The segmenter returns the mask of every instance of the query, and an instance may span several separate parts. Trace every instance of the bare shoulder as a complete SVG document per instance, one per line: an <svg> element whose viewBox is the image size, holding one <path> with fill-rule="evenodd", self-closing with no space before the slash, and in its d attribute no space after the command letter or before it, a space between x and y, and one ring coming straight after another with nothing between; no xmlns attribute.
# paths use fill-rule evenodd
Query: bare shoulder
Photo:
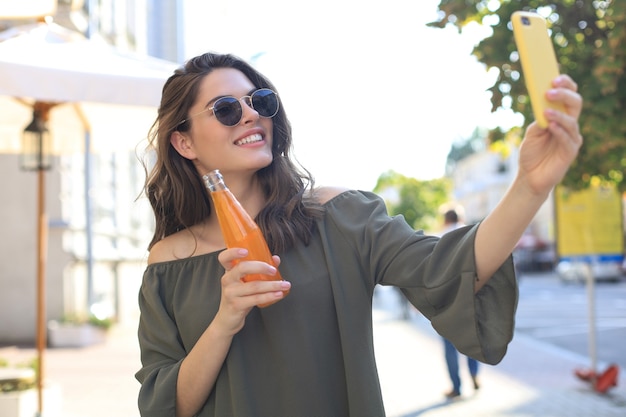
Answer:
<svg viewBox="0 0 626 417"><path fill-rule="evenodd" d="M190 230L185 229L164 238L154 244L149 253L148 260L148 264L171 261L192 256L196 250L196 245L193 235Z"/></svg>
<svg viewBox="0 0 626 417"><path fill-rule="evenodd" d="M175 233L164 238L155 244L151 249L148 258L148 264L184 259L219 251L225 248L225 244L219 229L219 224L216 217L215 219L200 223Z"/></svg>
<svg viewBox="0 0 626 417"><path fill-rule="evenodd" d="M336 186L325 186L314 189L314 194L320 204L324 204L343 192L350 190L349 188Z"/></svg>

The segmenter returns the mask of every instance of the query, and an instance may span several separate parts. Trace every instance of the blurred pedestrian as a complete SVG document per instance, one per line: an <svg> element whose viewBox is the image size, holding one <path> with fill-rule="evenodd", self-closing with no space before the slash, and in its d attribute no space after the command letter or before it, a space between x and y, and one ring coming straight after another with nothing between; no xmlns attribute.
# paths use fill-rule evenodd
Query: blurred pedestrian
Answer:
<svg viewBox="0 0 626 417"><path fill-rule="evenodd" d="M448 372L452 385L452 389L445 393L446 398L451 399L460 396L461 390L461 382L459 370L459 353L454 345L447 339L443 337L445 358ZM443 235L464 226L464 223L460 220L458 212L454 209L449 209L444 214L444 226L442 232ZM478 361L468 356L467 357L467 365L473 384L475 390L479 389L479 384L477 379L478 369Z"/></svg>

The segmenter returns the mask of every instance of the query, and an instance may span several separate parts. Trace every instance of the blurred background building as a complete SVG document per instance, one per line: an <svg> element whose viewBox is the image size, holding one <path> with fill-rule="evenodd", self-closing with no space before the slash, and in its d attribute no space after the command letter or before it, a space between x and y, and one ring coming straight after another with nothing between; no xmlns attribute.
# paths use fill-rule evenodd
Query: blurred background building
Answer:
<svg viewBox="0 0 626 417"><path fill-rule="evenodd" d="M467 223L475 223L479 221L492 211L501 199L514 178L518 168L518 146L510 145L510 150L504 158L500 153L492 151L486 148L470 155L458 161L450 175L452 179L454 200L464 208ZM542 206L527 229L516 250L516 262L521 271L529 272L545 270L551 270L557 261L555 246L554 204L552 194Z"/></svg>
<svg viewBox="0 0 626 417"><path fill-rule="evenodd" d="M53 140L72 144L52 156L53 161L45 179L45 203L49 228L47 240L46 283L46 317L51 320L96 316L120 321L136 319L138 313L135 309L138 288L145 265L147 245L151 237L153 222L149 205L141 193L145 174L138 159L142 154L149 127L155 118L157 102L154 107L134 110L124 107L92 105L89 111L105 120L93 123L91 151L85 151L84 135L76 116L66 105L51 109L50 130ZM0 343L31 343L35 337L37 254L37 174L20 169L20 150L15 147L33 116L31 108L21 101L29 97L0 97L0 166L2 203L0 212L0 305ZM181 3L174 0L34 0L26 2L2 0L0 4L0 32L4 33L42 21L48 15L59 26L84 34L87 38L114 45L118 50L139 55L148 55L172 62L181 61L179 22Z"/></svg>

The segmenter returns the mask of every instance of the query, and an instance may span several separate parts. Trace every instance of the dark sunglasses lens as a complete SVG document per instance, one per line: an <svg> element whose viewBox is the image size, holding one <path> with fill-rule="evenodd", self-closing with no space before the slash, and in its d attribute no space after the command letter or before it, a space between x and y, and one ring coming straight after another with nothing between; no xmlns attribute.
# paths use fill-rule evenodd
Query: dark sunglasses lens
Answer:
<svg viewBox="0 0 626 417"><path fill-rule="evenodd" d="M242 110L241 103L236 99L232 97L223 97L216 101L214 105L213 111L215 116L219 122L227 126L233 126L239 123L241 119L242 115Z"/></svg>
<svg viewBox="0 0 626 417"><path fill-rule="evenodd" d="M266 118L270 118L274 116L278 112L279 104L277 95L271 90L267 89L261 89L253 92L251 99L252 103L252 107L257 111L259 115Z"/></svg>

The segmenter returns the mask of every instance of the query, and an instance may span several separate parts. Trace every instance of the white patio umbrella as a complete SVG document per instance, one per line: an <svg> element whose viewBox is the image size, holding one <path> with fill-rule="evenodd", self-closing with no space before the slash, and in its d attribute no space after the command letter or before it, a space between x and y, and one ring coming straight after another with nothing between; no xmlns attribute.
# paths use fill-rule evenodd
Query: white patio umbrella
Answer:
<svg viewBox="0 0 626 417"><path fill-rule="evenodd" d="M146 106L158 106L161 94L161 89L166 77L172 73L176 65L170 62L146 56L139 56L121 52L104 43L86 39L82 34L72 31L50 22L15 27L0 33L0 95L20 97L30 97L39 101L60 102L90 102Z"/></svg>
<svg viewBox="0 0 626 417"><path fill-rule="evenodd" d="M136 106L140 109L155 108L159 103L163 84L178 65L174 63L149 57L123 53L104 43L87 39L81 34L48 21L12 28L0 33L0 96L10 96L22 103L44 112L44 120L55 113L48 110L65 103L71 103L83 125L84 133L84 149L87 163L92 148L91 125L88 114L91 110L113 105ZM44 203L44 171L39 168L38 185L38 210L37 317L38 387L39 415L43 412L43 395L44 353L46 341L45 304L45 273L47 225ZM85 181L86 185L87 235L88 289L91 284L91 270L89 202L88 191L90 186L88 176ZM0 146L15 147L15 140L10 138L7 145L5 138L0 138ZM109 120L110 124L115 125L117 120ZM90 167L85 166L86 176Z"/></svg>

